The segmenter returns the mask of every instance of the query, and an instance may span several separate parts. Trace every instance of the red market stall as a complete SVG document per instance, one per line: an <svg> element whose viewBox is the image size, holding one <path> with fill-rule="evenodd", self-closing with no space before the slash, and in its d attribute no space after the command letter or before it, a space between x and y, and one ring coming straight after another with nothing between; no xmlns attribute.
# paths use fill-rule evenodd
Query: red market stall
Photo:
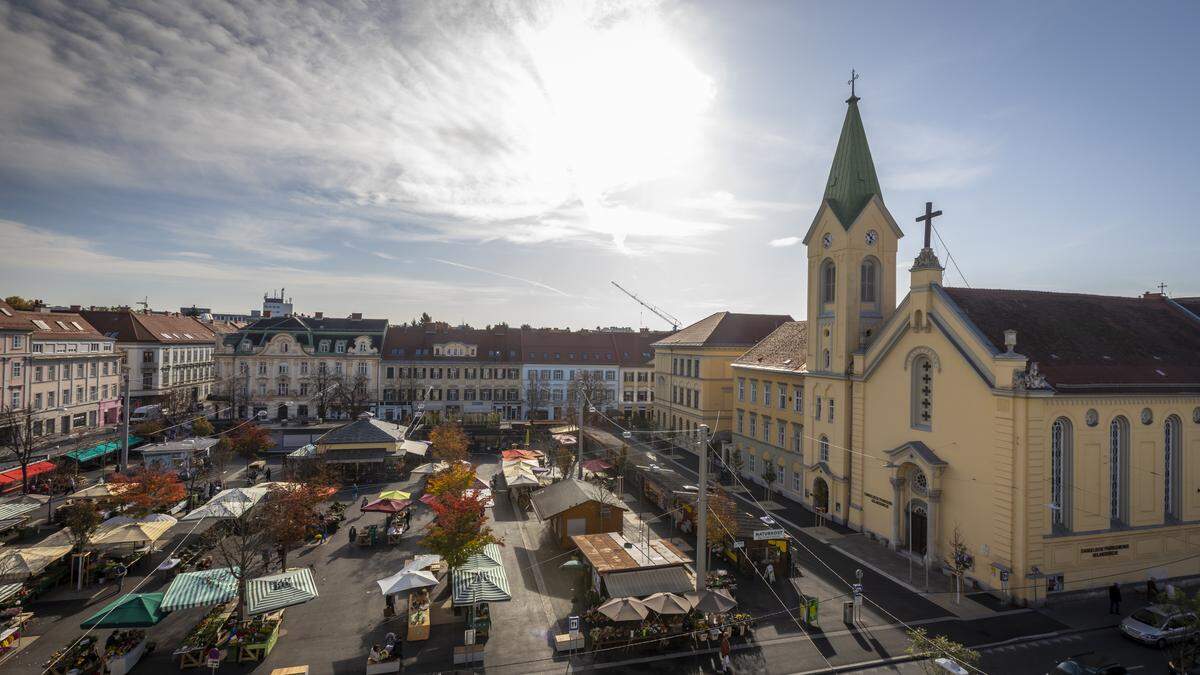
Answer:
<svg viewBox="0 0 1200 675"><path fill-rule="evenodd" d="M22 472L19 466L0 473L0 493L7 492L20 488L22 481ZM52 471L57 467L52 461L42 461L31 464L26 467L26 476L29 478Z"/></svg>

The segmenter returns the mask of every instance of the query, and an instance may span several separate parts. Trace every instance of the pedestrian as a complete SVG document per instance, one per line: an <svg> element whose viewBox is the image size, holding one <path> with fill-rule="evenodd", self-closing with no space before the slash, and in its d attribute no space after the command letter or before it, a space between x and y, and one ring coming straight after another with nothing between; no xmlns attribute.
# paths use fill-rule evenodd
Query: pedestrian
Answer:
<svg viewBox="0 0 1200 675"><path fill-rule="evenodd" d="M731 645L727 635L722 637L720 645L720 660L722 672L730 673L732 669L731 662Z"/></svg>
<svg viewBox="0 0 1200 675"><path fill-rule="evenodd" d="M356 536L357 532L356 527L352 525L349 529L349 540L352 545L356 540Z"/></svg>
<svg viewBox="0 0 1200 675"><path fill-rule="evenodd" d="M1155 578L1152 576L1147 579L1146 589L1147 601L1151 603L1155 602L1159 594Z"/></svg>
<svg viewBox="0 0 1200 675"><path fill-rule="evenodd" d="M369 502L368 497L364 496L360 505L360 510L365 508Z"/></svg>
<svg viewBox="0 0 1200 675"><path fill-rule="evenodd" d="M352 491L353 496L353 500L357 500L359 495L359 492L357 482L354 482L353 485L353 493Z"/></svg>
<svg viewBox="0 0 1200 675"><path fill-rule="evenodd" d="M1122 600L1120 587L1118 583L1114 582L1108 589L1109 601L1110 604L1109 609L1109 614L1120 614L1120 605Z"/></svg>
<svg viewBox="0 0 1200 675"><path fill-rule="evenodd" d="M395 611L395 605L394 596L391 594L387 594L385 597L385 602L388 616L394 615Z"/></svg>
<svg viewBox="0 0 1200 675"><path fill-rule="evenodd" d="M114 573L117 578L117 592L118 596L122 592L124 581L129 569L123 564L119 564L114 568Z"/></svg>
<svg viewBox="0 0 1200 675"><path fill-rule="evenodd" d="M272 472L270 467L267 467L265 471L265 476L267 481L270 481L271 479Z"/></svg>
<svg viewBox="0 0 1200 675"><path fill-rule="evenodd" d="M765 571L767 580L769 584L775 584L775 573L773 563L768 562Z"/></svg>

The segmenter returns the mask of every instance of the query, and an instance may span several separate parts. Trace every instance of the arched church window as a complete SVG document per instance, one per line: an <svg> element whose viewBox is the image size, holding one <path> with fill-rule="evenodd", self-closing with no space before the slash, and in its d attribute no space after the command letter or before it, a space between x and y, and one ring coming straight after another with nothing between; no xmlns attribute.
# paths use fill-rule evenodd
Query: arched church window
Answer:
<svg viewBox="0 0 1200 675"><path fill-rule="evenodd" d="M821 299L822 303L831 303L835 301L836 293L836 267L832 260L827 259L822 263L821 270Z"/></svg>
<svg viewBox="0 0 1200 675"><path fill-rule="evenodd" d="M1180 498L1181 453L1178 451L1182 424L1179 418L1172 414L1164 421L1163 438L1164 520L1179 520L1181 515Z"/></svg>
<svg viewBox="0 0 1200 675"><path fill-rule="evenodd" d="M1124 524L1127 520L1128 448L1129 423L1123 416L1117 416L1110 424L1110 446L1109 450L1110 470L1109 483L1110 509L1110 519L1113 525Z"/></svg>
<svg viewBox="0 0 1200 675"><path fill-rule="evenodd" d="M878 299L878 291L877 287L878 275L878 264L874 258L868 257L862 262L860 273L861 278L860 289L861 302L866 303L875 303Z"/></svg>
<svg viewBox="0 0 1200 675"><path fill-rule="evenodd" d="M831 367L831 353L829 349L825 349L823 352L823 368L828 371Z"/></svg>
<svg viewBox="0 0 1200 675"><path fill-rule="evenodd" d="M819 440L818 447L818 455L819 461L829 462L829 439L824 435L822 435Z"/></svg>
<svg viewBox="0 0 1200 675"><path fill-rule="evenodd" d="M933 365L927 356L922 355L917 357L913 362L912 373L912 392L911 396L912 426L927 430L931 428L933 409Z"/></svg>
<svg viewBox="0 0 1200 675"><path fill-rule="evenodd" d="M1071 423L1065 418L1059 418L1053 423L1051 431L1051 514L1052 526L1056 529L1064 530L1069 529L1072 482L1072 445L1073 441Z"/></svg>

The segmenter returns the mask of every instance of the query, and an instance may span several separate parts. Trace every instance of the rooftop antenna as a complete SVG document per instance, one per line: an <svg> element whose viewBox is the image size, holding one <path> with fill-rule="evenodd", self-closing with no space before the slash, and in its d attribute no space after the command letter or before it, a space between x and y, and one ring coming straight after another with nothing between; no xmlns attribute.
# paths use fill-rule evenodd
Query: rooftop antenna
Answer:
<svg viewBox="0 0 1200 675"><path fill-rule="evenodd" d="M143 300L137 302L136 304L142 306L142 314L149 314L148 296L144 296Z"/></svg>

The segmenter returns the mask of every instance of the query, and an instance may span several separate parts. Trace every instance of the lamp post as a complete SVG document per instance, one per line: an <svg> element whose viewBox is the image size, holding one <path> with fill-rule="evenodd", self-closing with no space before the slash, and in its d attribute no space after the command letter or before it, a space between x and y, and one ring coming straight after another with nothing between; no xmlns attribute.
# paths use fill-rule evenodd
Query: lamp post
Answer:
<svg viewBox="0 0 1200 675"><path fill-rule="evenodd" d="M707 564L707 514L708 472L707 444L709 428L707 424L701 424L698 429L699 443L699 487L697 499L697 521L696 592L698 601L706 590Z"/></svg>

